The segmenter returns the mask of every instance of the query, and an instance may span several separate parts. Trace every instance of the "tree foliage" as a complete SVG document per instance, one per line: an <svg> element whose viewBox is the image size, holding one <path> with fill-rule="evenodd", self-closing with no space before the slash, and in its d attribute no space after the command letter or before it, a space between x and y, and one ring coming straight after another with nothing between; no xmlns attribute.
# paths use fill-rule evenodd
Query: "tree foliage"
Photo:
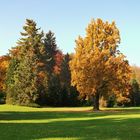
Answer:
<svg viewBox="0 0 140 140"><path fill-rule="evenodd" d="M132 79L131 84L130 95L129 96L131 100L131 105L134 106L139 106L140 104L140 88L139 84L136 79Z"/></svg>
<svg viewBox="0 0 140 140"><path fill-rule="evenodd" d="M72 60L71 60L70 64L72 79L72 85L77 87L78 91L79 91L81 96L92 96L94 101L94 108L95 110L99 110L99 98L102 96L108 95L111 93L121 94L120 93L124 94L128 93L129 84L130 78L130 71L131 73L130 67L127 60L126 60L124 55L118 50L118 46L120 42L120 38L119 31L116 26L114 21L111 24L107 22L103 22L100 18L96 20L92 20L90 24L88 26L86 30L86 35L84 38L80 37L76 40L76 44L75 53Z"/></svg>
<svg viewBox="0 0 140 140"><path fill-rule="evenodd" d="M0 59L0 92L4 92L6 87L5 84L6 75L8 66L9 66L10 57L8 56L1 56Z"/></svg>
<svg viewBox="0 0 140 140"><path fill-rule="evenodd" d="M71 59L71 56L67 53L64 57L61 65L60 78L61 85L62 91L62 101L63 101L62 105L65 106L78 106L80 103L78 96L79 96L79 92L77 90L75 86L74 88L71 84L71 74L70 70L69 63Z"/></svg>
<svg viewBox="0 0 140 140"><path fill-rule="evenodd" d="M47 66L47 70L49 74L53 73L54 69L54 67L56 64L55 57L57 53L58 50L56 42L56 37L55 39L54 32L53 34L50 30L45 36L44 40L45 50L47 52L48 56L48 61L49 59Z"/></svg>
<svg viewBox="0 0 140 140"><path fill-rule="evenodd" d="M61 102L61 86L59 76L60 70L59 68L61 67L57 68L57 67L61 65L62 59L63 59L63 55L64 54L58 52L61 52L58 48L56 43L56 39L54 35L55 34L50 31L45 35L45 36L44 40L45 50L48 56L48 62L46 66L47 66L46 71L47 71L49 75L48 76L48 92L46 97L43 97L47 99L46 100L44 103L45 104L53 106L60 106ZM57 54L59 53L59 55ZM58 61L59 60L61 61Z"/></svg>
<svg viewBox="0 0 140 140"><path fill-rule="evenodd" d="M21 37L18 41L16 46L10 50L9 55L0 57L0 92L6 92L6 102L10 104L29 105L35 105L36 103L41 105L62 106L76 106L81 103L79 99L86 100L91 100L87 102L89 103L93 102L94 110L99 110L99 100L104 104L111 106L117 103L119 105L139 105L139 100L137 100L139 97L139 68L135 66L132 67L133 73L131 77L131 69L125 57L118 49L120 42L120 38L119 31L116 26L114 21L113 23L104 22L100 19L94 20L91 21L86 30L86 37L80 37L76 40L76 44L75 53L70 55L69 54L65 54L57 47L56 40L54 33L51 31L45 34L38 28L33 20L27 19L25 27L23 25L24 32L21 32ZM129 83L130 79L131 78L133 82ZM80 98L78 97L80 92ZM128 91L130 93L128 96Z"/></svg>
<svg viewBox="0 0 140 140"><path fill-rule="evenodd" d="M41 95L46 93L47 91L47 83L46 60L47 55L45 49L45 47L42 41L43 35L42 31L41 33L37 27L36 29L36 23L32 20L26 19L26 24L23 28L25 32L20 34L24 37L18 41L16 48L12 51L11 55L11 59L8 72L7 75L7 103L17 104L24 105L29 105L35 103L40 96ZM15 53L15 51L17 52L19 53Z"/></svg>
<svg viewBox="0 0 140 140"><path fill-rule="evenodd" d="M6 75L9 64L10 58L10 57L6 55L4 56L0 56L0 103L5 103L6 91L5 93L6 85L5 83L6 79Z"/></svg>

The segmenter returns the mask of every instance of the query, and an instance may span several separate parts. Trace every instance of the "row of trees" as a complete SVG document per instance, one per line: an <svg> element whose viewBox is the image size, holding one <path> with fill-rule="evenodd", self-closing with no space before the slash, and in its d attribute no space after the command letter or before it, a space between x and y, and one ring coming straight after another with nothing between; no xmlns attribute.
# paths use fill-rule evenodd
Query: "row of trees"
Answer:
<svg viewBox="0 0 140 140"><path fill-rule="evenodd" d="M22 37L18 41L16 47L11 49L7 57L9 61L9 65L6 73L2 74L5 78L3 82L6 87L2 89L6 94L6 103L11 104L15 104L33 106L37 106L37 104L41 105L64 106L75 106L79 104L78 97L78 93L76 88L72 87L70 83L71 79L71 76L69 68L69 64L70 58L69 54L64 55L57 47L55 38L53 33L50 31L45 35L40 29L36 27L36 23L32 20L27 19L26 24L23 28L24 32L21 33Z"/></svg>
<svg viewBox="0 0 140 140"><path fill-rule="evenodd" d="M132 69L129 64L125 57L118 49L120 42L120 38L119 31L116 26L114 21L113 23L104 22L100 19L94 20L91 21L86 30L86 37L79 37L76 41L76 48L74 54L68 54L64 55L57 47L55 38L53 33L50 31L46 34L38 28L36 27L36 23L32 20L27 19L25 27L23 25L24 32L21 33L22 37L17 41L17 46L11 49L8 56L2 56L0 59L0 74L2 75L0 80L1 84L0 91L6 94L6 103L11 104L15 104L33 106L41 105L62 106L74 106L81 105L85 99L93 103L94 110L99 110L100 100L106 102L106 106L111 106L115 104L122 105L140 105L140 98L138 78L137 79L134 73L132 77Z"/></svg>

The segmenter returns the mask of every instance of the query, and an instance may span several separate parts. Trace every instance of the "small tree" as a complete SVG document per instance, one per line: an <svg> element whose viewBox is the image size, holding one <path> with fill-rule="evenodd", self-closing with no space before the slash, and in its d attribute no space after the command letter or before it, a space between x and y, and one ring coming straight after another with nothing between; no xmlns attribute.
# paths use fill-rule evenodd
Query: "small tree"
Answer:
<svg viewBox="0 0 140 140"><path fill-rule="evenodd" d="M93 20L91 21L86 30L86 36L85 38L79 37L76 41L76 46L75 51L76 51L70 63L70 66L72 78L72 85L77 87L78 91L79 91L81 96L88 96L92 97L93 101L94 110L99 110L99 98L102 96L112 93L120 94L121 93L126 94L128 91L129 84L130 78L130 73L131 71L127 60L125 60L125 56L121 53L119 52L118 47L120 40L119 30L117 28L114 21L110 25L108 22L104 22L100 19L95 20L97 21Z"/></svg>

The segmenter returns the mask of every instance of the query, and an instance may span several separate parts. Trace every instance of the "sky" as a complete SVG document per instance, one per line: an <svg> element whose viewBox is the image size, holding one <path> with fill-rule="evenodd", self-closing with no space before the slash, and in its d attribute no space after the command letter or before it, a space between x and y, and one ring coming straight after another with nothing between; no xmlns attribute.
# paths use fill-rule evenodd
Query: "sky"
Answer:
<svg viewBox="0 0 140 140"><path fill-rule="evenodd" d="M131 65L135 65L140 66L140 0L1 0L0 3L0 55L5 55L11 47L15 47L17 40L21 37L20 32L24 30L22 28L25 23L26 18L32 19L36 21L38 27L39 27L46 32L50 30L54 32L55 34L58 47L65 53L69 52L70 53L74 52L76 38L80 35L83 36L85 35L85 29L90 22L93 18L95 19L100 18L104 20L110 22L115 21L117 26L120 31L121 39L121 43L119 48L125 55L129 61Z"/></svg>

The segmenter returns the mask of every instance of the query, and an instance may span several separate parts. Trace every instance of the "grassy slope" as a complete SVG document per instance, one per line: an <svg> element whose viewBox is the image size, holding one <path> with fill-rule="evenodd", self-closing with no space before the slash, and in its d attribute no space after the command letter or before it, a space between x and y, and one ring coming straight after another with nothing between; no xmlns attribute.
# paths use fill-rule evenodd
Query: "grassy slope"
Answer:
<svg viewBox="0 0 140 140"><path fill-rule="evenodd" d="M91 108L87 107L79 108L34 108L14 106L4 105L0 105L0 140L27 140L36 139L59 140L63 139L74 140L92 140L96 139L101 140L131 140L140 139L140 108L130 108L122 109L118 108L114 111L113 109L109 109L108 112L105 108L103 112L90 112Z"/></svg>

